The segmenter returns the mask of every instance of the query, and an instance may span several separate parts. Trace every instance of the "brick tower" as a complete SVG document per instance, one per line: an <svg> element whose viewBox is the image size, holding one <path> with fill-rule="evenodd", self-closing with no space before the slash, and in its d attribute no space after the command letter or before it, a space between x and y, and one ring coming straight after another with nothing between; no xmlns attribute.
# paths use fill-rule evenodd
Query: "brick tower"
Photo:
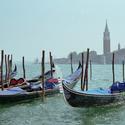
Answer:
<svg viewBox="0 0 125 125"><path fill-rule="evenodd" d="M104 30L103 37L103 54L105 55L109 53L110 53L110 33L108 29L107 21L106 20L105 32Z"/></svg>

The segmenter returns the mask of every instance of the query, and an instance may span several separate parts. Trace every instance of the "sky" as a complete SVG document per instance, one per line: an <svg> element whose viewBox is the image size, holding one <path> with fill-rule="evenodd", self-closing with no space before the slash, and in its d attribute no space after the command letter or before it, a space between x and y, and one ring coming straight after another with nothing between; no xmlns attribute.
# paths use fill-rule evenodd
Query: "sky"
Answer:
<svg viewBox="0 0 125 125"><path fill-rule="evenodd" d="M105 27L106 20L107 20L110 33L111 41L111 51L118 49L118 43L121 43L121 48L125 48L125 13L124 15L125 9L125 0L0 0L0 49L5 51L5 53L9 54L13 54L13 58L17 61L21 60L22 56L25 56L25 60L32 61L36 58L41 58L41 54L42 50L46 50L46 56L49 57L49 51L51 51L54 58L67 57L71 51L75 51L79 53L86 50L88 47L91 50L95 50L99 54L103 54L103 34Z"/></svg>

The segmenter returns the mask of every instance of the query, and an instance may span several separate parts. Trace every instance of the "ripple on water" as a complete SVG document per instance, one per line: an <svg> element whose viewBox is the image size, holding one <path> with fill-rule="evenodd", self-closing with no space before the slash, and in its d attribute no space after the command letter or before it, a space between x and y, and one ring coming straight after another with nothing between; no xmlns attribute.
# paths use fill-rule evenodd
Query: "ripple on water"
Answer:
<svg viewBox="0 0 125 125"><path fill-rule="evenodd" d="M56 95L52 97L47 97L44 101L44 103L40 98L26 103L10 104L12 105L6 104L8 105L0 105L0 125L107 125L105 124L112 125L124 125L125 123L125 108L124 104L107 106L103 107L87 108L73 108L68 105L65 103L62 95ZM107 87L111 85L112 77L111 70L111 66L109 65L101 66L103 65L93 65L93 80L89 82L89 88L100 87ZM40 73L40 65L28 64L26 66L27 70L26 68L27 77L30 78ZM67 76L70 72L70 65L58 65L62 70L63 76ZM116 78L117 80L122 79L121 76L121 67L120 65L116 67L117 74L116 72ZM22 76L22 69L21 65L18 65L18 72L19 72L18 76ZM80 84L77 86L77 90L79 88ZM74 68L78 67L74 64Z"/></svg>

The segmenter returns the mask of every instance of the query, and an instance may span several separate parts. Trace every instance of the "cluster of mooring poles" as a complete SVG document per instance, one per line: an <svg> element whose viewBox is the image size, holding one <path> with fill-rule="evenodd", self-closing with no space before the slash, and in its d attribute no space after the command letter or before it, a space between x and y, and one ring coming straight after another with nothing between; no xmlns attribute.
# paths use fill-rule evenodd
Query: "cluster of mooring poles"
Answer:
<svg viewBox="0 0 125 125"><path fill-rule="evenodd" d="M1 50L1 60L0 73L1 71L0 76L1 74L0 79L1 85L1 89L4 90L4 84L3 86L4 81L5 83L9 82L10 78L10 72L12 72L12 54L10 59L10 55L6 55L6 53L4 56L4 50ZM5 80L3 77L3 70L4 62L4 58L5 60ZM8 85L9 85L9 84L8 83Z"/></svg>
<svg viewBox="0 0 125 125"><path fill-rule="evenodd" d="M86 63L85 68L85 72L84 69L84 54L82 51L81 56L81 62L82 64L81 63L82 67L81 80L81 90L83 90L84 92L85 88L87 92L88 88L88 74L89 60L89 47L87 50ZM73 67L72 63L73 57L71 52L70 56L71 68L71 73L73 73ZM90 80L92 80L92 62L90 59Z"/></svg>

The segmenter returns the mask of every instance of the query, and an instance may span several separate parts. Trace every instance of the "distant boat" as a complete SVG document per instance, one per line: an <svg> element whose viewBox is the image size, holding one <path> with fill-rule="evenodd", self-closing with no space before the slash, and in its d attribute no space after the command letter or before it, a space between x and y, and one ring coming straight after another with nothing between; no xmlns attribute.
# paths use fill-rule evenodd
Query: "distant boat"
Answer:
<svg viewBox="0 0 125 125"><path fill-rule="evenodd" d="M103 58L104 56L104 64L106 64L106 58L104 54Z"/></svg>
<svg viewBox="0 0 125 125"><path fill-rule="evenodd" d="M39 59L37 57L34 62L34 64L39 64Z"/></svg>

